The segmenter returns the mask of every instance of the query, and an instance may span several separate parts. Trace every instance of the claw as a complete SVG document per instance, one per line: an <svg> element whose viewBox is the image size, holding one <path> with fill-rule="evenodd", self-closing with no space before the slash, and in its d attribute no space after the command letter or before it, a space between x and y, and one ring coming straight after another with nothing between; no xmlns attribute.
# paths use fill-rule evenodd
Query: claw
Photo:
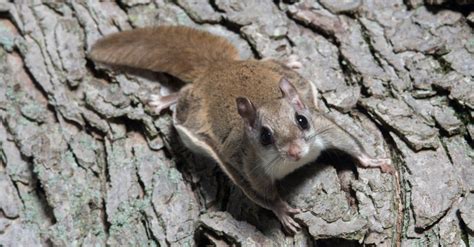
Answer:
<svg viewBox="0 0 474 247"><path fill-rule="evenodd" d="M372 159L371 162L372 166L379 167L382 173L386 173L393 174L395 173L395 170L391 164L391 160L389 159Z"/></svg>
<svg viewBox="0 0 474 247"><path fill-rule="evenodd" d="M290 235L294 235L300 228L299 224L292 219L291 216L287 215L285 215L281 217L280 220L284 229L284 231Z"/></svg>
<svg viewBox="0 0 474 247"><path fill-rule="evenodd" d="M380 169L382 173L395 174L396 170L393 167L393 166L386 164L382 164L381 166L380 164Z"/></svg>
<svg viewBox="0 0 474 247"><path fill-rule="evenodd" d="M287 212L288 210L288 213L292 214L292 215L301 213L302 211L298 208L294 208L288 205Z"/></svg>
<svg viewBox="0 0 474 247"><path fill-rule="evenodd" d="M290 217L289 220L290 223L295 229L300 230L301 228L300 224L296 222L293 218Z"/></svg>
<svg viewBox="0 0 474 247"><path fill-rule="evenodd" d="M295 221L292 216L292 215L296 214L301 213L301 210L292 207L285 202L284 202L277 204L273 210L272 210L280 221L285 232L290 235L293 235L301 229L301 228L300 224Z"/></svg>

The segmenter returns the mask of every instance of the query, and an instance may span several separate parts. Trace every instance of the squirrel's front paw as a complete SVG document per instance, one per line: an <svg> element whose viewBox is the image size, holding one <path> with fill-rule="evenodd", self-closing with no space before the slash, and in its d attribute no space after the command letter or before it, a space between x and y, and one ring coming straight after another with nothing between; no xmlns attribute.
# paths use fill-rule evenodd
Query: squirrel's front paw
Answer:
<svg viewBox="0 0 474 247"><path fill-rule="evenodd" d="M154 94L150 96L150 99L148 103L151 107L152 108L154 113L156 114L160 114L162 110L166 109L166 106L163 101L162 103L161 97L162 98L160 95Z"/></svg>
<svg viewBox="0 0 474 247"><path fill-rule="evenodd" d="M290 235L293 235L301 229L301 226L292 218L296 214L301 213L301 210L292 207L287 203L283 201L280 201L282 202L276 204L274 208L272 210L277 217L281 223L285 232Z"/></svg>
<svg viewBox="0 0 474 247"><path fill-rule="evenodd" d="M395 168L393 166L386 163L380 165L380 169L382 173L388 173L392 175L394 175L396 172Z"/></svg>
<svg viewBox="0 0 474 247"><path fill-rule="evenodd" d="M396 172L395 168L392 166L392 162L391 160L386 158L384 159L380 159L371 158L366 155L361 155L359 158L360 164L362 167L369 168L379 168L382 173L388 173L394 175Z"/></svg>
<svg viewBox="0 0 474 247"><path fill-rule="evenodd" d="M390 159L372 159L369 161L371 164L371 166L378 167L382 173L388 173L393 175L396 172L394 166L393 168L392 163Z"/></svg>

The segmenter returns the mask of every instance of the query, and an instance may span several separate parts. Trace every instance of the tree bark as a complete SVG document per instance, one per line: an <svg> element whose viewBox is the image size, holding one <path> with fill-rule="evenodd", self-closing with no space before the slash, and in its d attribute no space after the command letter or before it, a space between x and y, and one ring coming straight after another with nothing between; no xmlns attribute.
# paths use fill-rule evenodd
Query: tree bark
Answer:
<svg viewBox="0 0 474 247"><path fill-rule="evenodd" d="M473 14L469 12L468 1L431 1L425 6L422 0L369 1L319 1L155 0L122 0L117 2L81 1L34 1L0 2L0 246L71 245L150 245L157 246L236 245L355 246L366 244L381 246L417 245L474 246L474 166L473 162L474 54ZM181 145L171 124L170 112L155 117L147 103L151 94L166 90L161 85L175 79L149 72L129 73L98 67L87 57L87 52L95 41L104 35L133 28L159 25L185 25L209 31L227 38L238 47L242 58L266 58L287 59L290 55L297 56L304 66L298 71L318 87L320 107L360 140L371 154L380 158L390 157L397 171L397 175L382 174L379 170L356 168L350 159L328 155L292 174L280 183L281 191L290 203L304 211L296 216L304 229L293 237L285 236L275 216L251 202L229 180L212 161L193 155Z"/></svg>

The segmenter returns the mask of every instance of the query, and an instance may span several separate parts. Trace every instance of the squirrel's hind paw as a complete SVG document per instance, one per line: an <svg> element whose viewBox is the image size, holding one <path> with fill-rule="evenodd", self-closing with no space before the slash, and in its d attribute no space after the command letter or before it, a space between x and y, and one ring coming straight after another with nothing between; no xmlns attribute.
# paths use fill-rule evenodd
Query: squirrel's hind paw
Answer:
<svg viewBox="0 0 474 247"><path fill-rule="evenodd" d="M179 98L179 93L172 93L172 94L164 96L163 96L156 94L152 94L148 103L153 110L154 113L158 115L164 110L170 107L171 105L176 104Z"/></svg>

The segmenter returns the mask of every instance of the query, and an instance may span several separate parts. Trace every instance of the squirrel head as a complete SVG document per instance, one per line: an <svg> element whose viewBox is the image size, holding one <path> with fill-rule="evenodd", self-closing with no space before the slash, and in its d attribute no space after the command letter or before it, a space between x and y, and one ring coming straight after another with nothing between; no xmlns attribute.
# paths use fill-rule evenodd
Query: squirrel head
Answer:
<svg viewBox="0 0 474 247"><path fill-rule="evenodd" d="M282 95L280 98L271 101L259 106L255 106L249 98L243 97L236 98L237 110L243 121L245 131L246 139L249 140L250 149L255 151L265 169L269 175L277 179L285 176L292 171L312 161L318 156L323 144L318 136L313 114L311 110L304 103L301 99L294 85L284 77L280 80L279 85Z"/></svg>

